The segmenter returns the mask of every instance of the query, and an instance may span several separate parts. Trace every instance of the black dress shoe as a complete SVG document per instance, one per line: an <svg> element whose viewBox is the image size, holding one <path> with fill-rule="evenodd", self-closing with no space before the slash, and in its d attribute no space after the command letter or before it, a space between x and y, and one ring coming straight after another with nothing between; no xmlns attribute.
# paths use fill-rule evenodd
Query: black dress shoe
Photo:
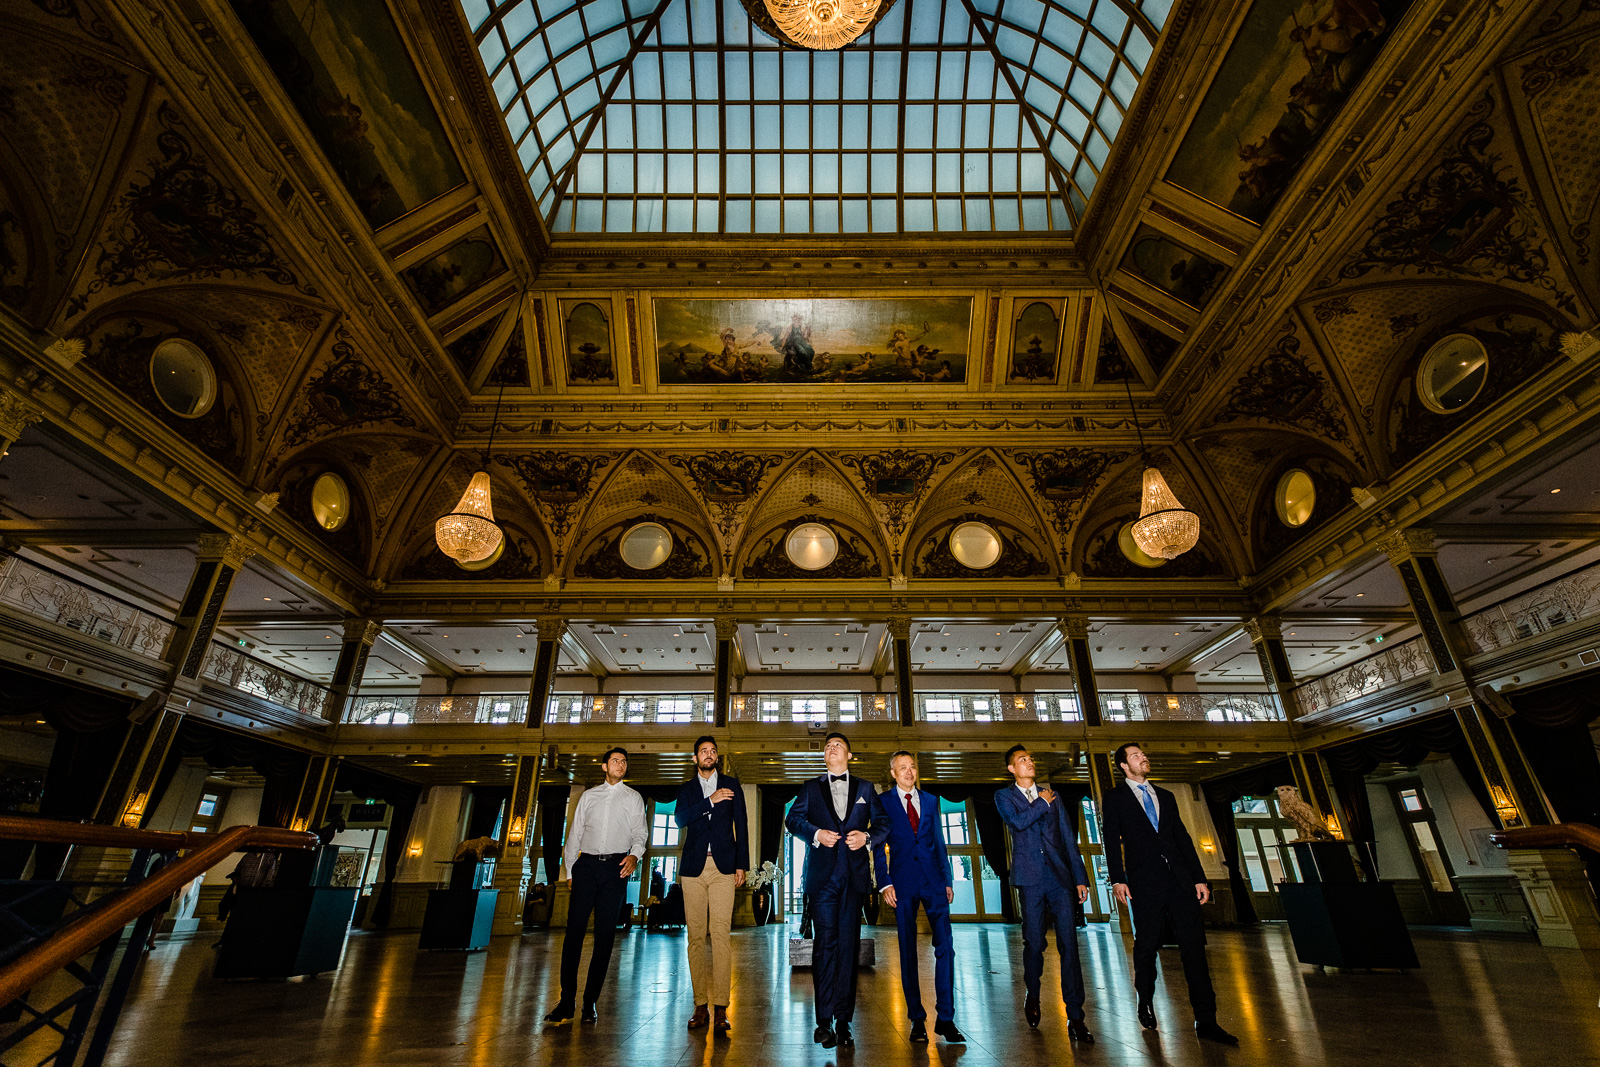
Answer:
<svg viewBox="0 0 1600 1067"><path fill-rule="evenodd" d="M596 1024L598 1019L596 1005L591 1003L583 1005L581 1020L582 1024Z"/></svg>
<svg viewBox="0 0 1600 1067"><path fill-rule="evenodd" d="M1157 1023L1152 1003L1142 1002L1138 1005L1137 1016L1142 1028L1153 1030L1157 1029Z"/></svg>
<svg viewBox="0 0 1600 1067"><path fill-rule="evenodd" d="M966 1038L951 1020L936 1021L935 1032L948 1043L965 1043Z"/></svg>
<svg viewBox="0 0 1600 1067"><path fill-rule="evenodd" d="M815 1042L828 1049L834 1048L837 1043L837 1038L833 1029L828 1026L819 1025L815 1027L813 1036Z"/></svg>
<svg viewBox="0 0 1600 1067"><path fill-rule="evenodd" d="M1038 994L1030 994L1026 997L1024 1009L1025 1017L1030 1027L1037 1028L1041 1019L1041 1012Z"/></svg>
<svg viewBox="0 0 1600 1067"><path fill-rule="evenodd" d="M912 1029L909 1037L909 1041L915 1043L925 1043L929 1041L928 1031L925 1024L925 1020L919 1019L913 1021Z"/></svg>
<svg viewBox="0 0 1600 1067"><path fill-rule="evenodd" d="M836 1022L835 1030L838 1046L842 1048L853 1048L855 1044L849 1022L841 1020Z"/></svg>
<svg viewBox="0 0 1600 1067"><path fill-rule="evenodd" d="M1087 1027L1084 1020L1070 1020L1068 1026L1068 1036L1071 1041L1087 1045L1095 1044L1095 1039Z"/></svg>
<svg viewBox="0 0 1600 1067"><path fill-rule="evenodd" d="M1197 1021L1195 1029L1198 1039L1234 1046L1239 1045L1239 1039L1219 1026L1215 1021L1205 1022Z"/></svg>
<svg viewBox="0 0 1600 1067"><path fill-rule="evenodd" d="M573 1006L569 1004L558 1004L554 1010L544 1016L544 1022L553 1025L563 1025L571 1022L574 1016Z"/></svg>

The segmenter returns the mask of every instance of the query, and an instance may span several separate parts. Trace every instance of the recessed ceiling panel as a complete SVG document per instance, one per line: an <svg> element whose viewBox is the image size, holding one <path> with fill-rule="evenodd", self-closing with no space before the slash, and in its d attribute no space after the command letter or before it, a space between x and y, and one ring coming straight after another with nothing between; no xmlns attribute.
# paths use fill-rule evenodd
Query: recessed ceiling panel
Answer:
<svg viewBox="0 0 1600 1067"><path fill-rule="evenodd" d="M870 671L881 640L882 625L857 623L787 624L768 624L741 626L741 643L748 669L752 671L782 671L808 673Z"/></svg>

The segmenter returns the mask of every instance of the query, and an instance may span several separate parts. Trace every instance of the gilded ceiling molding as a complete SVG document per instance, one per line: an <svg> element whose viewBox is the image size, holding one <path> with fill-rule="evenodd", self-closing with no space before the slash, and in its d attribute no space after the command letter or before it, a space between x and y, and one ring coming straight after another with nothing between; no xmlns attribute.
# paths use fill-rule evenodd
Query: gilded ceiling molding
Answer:
<svg viewBox="0 0 1600 1067"><path fill-rule="evenodd" d="M723 575L731 575L733 554L748 515L750 504L760 492L767 473L786 458L782 453L750 454L726 450L715 450L693 455L671 455L668 463L685 471L702 503L716 515L715 531L721 554Z"/></svg>
<svg viewBox="0 0 1600 1067"><path fill-rule="evenodd" d="M42 421L43 411L37 405L7 390L0 390L0 439L13 443L28 427Z"/></svg>
<svg viewBox="0 0 1600 1067"><path fill-rule="evenodd" d="M555 555L554 573L559 574L572 538L577 512L591 495L595 474L610 465L617 457L612 453L575 453L559 451L541 451L519 455L496 454L492 461L510 468L522 482L550 532Z"/></svg>
<svg viewBox="0 0 1600 1067"><path fill-rule="evenodd" d="M417 424L404 410L393 386L378 372L359 359L346 331L341 327L332 348L333 360L303 388L300 413L285 429L283 443L295 447L335 432L382 424L398 428L412 428Z"/></svg>
<svg viewBox="0 0 1600 1067"><path fill-rule="evenodd" d="M1242 420L1255 420L1299 428L1348 447L1352 444L1348 425L1329 379L1319 370L1313 369L1299 352L1300 340L1291 324L1269 354L1237 380L1212 423L1217 424Z"/></svg>
<svg viewBox="0 0 1600 1067"><path fill-rule="evenodd" d="M908 509L914 512L939 469L955 458L955 451L921 452L912 449L896 448L873 453L839 453L837 459L858 474L858 488L874 503L877 518L887 532L894 576L901 579L904 575L903 550L907 529L906 514Z"/></svg>
<svg viewBox="0 0 1600 1067"><path fill-rule="evenodd" d="M1006 450L1008 457L1025 466L1029 474L1033 491L1050 516L1064 558L1070 550L1073 527L1083 508L1109 470L1129 457L1129 452L1114 452L1075 447L1042 452Z"/></svg>

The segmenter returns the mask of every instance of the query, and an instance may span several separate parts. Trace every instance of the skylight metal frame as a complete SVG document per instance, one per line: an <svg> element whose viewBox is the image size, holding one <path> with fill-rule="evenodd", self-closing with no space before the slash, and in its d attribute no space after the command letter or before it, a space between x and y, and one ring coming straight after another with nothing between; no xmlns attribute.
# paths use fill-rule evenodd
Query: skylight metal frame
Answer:
<svg viewBox="0 0 1600 1067"><path fill-rule="evenodd" d="M777 234L1071 232L1083 215L1170 9L1170 0L900 0L872 32L838 52L812 52L780 46L755 27L737 0L462 0L479 52L541 214L553 233Z"/></svg>

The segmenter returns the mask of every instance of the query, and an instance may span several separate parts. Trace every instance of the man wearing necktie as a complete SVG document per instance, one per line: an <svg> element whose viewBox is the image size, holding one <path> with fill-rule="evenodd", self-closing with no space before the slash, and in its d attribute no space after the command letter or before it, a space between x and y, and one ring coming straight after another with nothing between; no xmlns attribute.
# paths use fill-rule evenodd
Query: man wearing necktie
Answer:
<svg viewBox="0 0 1600 1067"><path fill-rule="evenodd" d="M1238 1040L1216 1022L1216 999L1205 955L1205 935L1200 907L1210 899L1210 888L1173 794L1148 782L1150 762L1138 744L1129 743L1117 748L1114 759L1125 780L1104 798L1103 833L1106 860L1114 896L1121 906L1131 907L1135 927L1134 974L1139 1020L1146 1029L1158 1028L1153 1008L1158 952L1168 928L1178 943L1198 1038L1233 1045Z"/></svg>
<svg viewBox="0 0 1600 1067"><path fill-rule="evenodd" d="M1025 746L1018 744L1006 751L1006 765L1015 782L996 793L997 810L1011 832L1012 852L1011 883L1020 891L1024 944L1025 1016L1030 1026L1037 1027L1041 1019L1040 992L1047 915L1053 920L1060 963L1061 990L1069 1021L1069 1040L1091 1045L1095 1041L1085 1022L1085 994L1077 952L1075 900L1080 904L1088 898L1088 877L1076 843L1073 815L1051 789L1036 784L1034 763Z"/></svg>
<svg viewBox="0 0 1600 1067"><path fill-rule="evenodd" d="M941 825L938 797L917 788L917 765L913 754L902 749L891 756L889 767L895 786L878 798L885 803L889 821L887 848L875 849L875 868L884 903L895 910L903 990L912 1024L911 1042L928 1042L918 969L916 916L919 903L929 919L935 956L936 1033L952 1044L966 1041L953 1021L953 955L950 905L953 900L953 876Z"/></svg>
<svg viewBox="0 0 1600 1067"><path fill-rule="evenodd" d="M868 856L888 837L888 819L870 783L847 773L852 750L844 734L831 731L825 738L823 753L829 773L804 783L786 818L786 827L794 836L810 843L804 874L805 892L811 896L814 931L812 966L815 997L815 1041L826 1048L854 1046L850 1025L854 1014L862 902L872 887Z"/></svg>

